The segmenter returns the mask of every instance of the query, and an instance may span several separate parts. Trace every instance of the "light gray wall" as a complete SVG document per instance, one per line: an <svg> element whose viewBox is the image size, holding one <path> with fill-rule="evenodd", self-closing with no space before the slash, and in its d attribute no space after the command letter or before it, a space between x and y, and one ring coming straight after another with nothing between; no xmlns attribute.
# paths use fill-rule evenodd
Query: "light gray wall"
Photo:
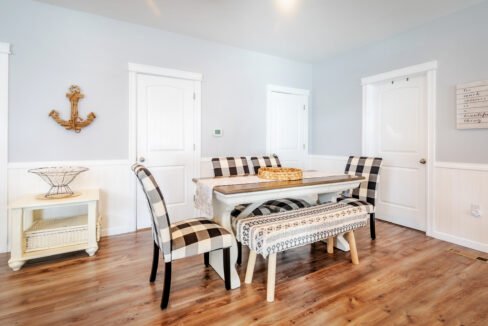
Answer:
<svg viewBox="0 0 488 326"><path fill-rule="evenodd" d="M370 46L346 53L314 66L313 79L314 90L312 126L312 153L317 154L338 155L361 154L362 95L361 78L433 60L439 61L437 92L437 160L448 161L478 163L488 163L488 129L472 130L457 130L455 119L455 84L488 79L488 1L482 4L440 19L422 27Z"/></svg>
<svg viewBox="0 0 488 326"><path fill-rule="evenodd" d="M29 161L126 159L128 155L128 78L127 63L131 62L202 73L204 77L202 85L202 156L264 153L266 149L265 123L266 95L266 84L274 84L300 88L311 89L312 75L311 65L296 62L131 24L24 0L0 0L0 41L11 43L13 51L10 68L9 157L10 162ZM69 103L65 96L70 84L79 84L87 97L80 102L80 113L96 112L97 118L93 125L76 134L64 130L48 117L50 110L56 107L66 119L69 113ZM218 127L225 129L221 139L211 136L211 130Z"/></svg>

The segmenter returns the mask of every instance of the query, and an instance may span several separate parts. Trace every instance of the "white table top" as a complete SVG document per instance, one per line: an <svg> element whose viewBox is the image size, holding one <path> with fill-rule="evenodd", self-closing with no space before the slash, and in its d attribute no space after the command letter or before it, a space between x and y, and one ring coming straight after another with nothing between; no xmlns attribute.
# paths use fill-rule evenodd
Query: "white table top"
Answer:
<svg viewBox="0 0 488 326"><path fill-rule="evenodd" d="M99 201L100 193L99 189L85 189L74 193L79 193L79 195L77 196L59 199L39 199L38 196L40 195L28 195L17 199L8 204L11 209L22 208L38 208L69 205L80 203L84 203L94 201Z"/></svg>

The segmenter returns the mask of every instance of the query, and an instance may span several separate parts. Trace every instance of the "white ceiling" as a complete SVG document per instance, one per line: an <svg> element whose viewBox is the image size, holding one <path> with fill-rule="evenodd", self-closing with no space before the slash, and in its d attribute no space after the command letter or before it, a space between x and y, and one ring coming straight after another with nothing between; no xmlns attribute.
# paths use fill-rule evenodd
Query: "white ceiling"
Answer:
<svg viewBox="0 0 488 326"><path fill-rule="evenodd" d="M136 0L37 0L42 2L144 25L218 42L247 49L307 62L316 62L330 56L374 42L413 28L437 18L484 1L485 0Z"/></svg>

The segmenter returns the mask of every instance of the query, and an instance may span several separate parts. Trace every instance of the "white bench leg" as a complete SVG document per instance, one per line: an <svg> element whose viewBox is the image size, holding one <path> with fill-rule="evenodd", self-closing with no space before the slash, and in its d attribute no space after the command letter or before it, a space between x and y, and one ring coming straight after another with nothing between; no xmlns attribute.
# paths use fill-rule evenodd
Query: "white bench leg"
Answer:
<svg viewBox="0 0 488 326"><path fill-rule="evenodd" d="M353 231L350 231L346 233L347 239L349 243L350 248L351 256L352 263L356 265L360 263L359 262L355 238Z"/></svg>
<svg viewBox="0 0 488 326"><path fill-rule="evenodd" d="M256 251L251 250L249 255L246 273L245 278L245 283L248 284L252 283L253 274L256 260L256 255L257 257Z"/></svg>
<svg viewBox="0 0 488 326"><path fill-rule="evenodd" d="M267 301L269 302L273 302L274 300L275 289L276 267L276 253L274 253L268 256L268 267L267 288Z"/></svg>

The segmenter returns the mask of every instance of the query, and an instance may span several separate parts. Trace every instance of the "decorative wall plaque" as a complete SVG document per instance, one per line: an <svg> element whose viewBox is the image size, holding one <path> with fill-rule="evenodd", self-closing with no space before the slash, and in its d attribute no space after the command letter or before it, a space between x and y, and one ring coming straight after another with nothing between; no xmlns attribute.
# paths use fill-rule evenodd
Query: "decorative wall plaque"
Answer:
<svg viewBox="0 0 488 326"><path fill-rule="evenodd" d="M457 129L467 129L488 128L488 80L458 85L456 92L457 116Z"/></svg>
<svg viewBox="0 0 488 326"><path fill-rule="evenodd" d="M71 117L69 120L65 120L61 119L58 112L53 109L49 114L57 123L63 127L68 130L73 130L78 134L81 130L81 129L91 124L96 117L93 112L89 113L86 120L82 119L79 115L78 110L78 103L80 99L84 98L84 96L81 92L80 87L73 84L69 89L69 93L66 94L71 104Z"/></svg>

